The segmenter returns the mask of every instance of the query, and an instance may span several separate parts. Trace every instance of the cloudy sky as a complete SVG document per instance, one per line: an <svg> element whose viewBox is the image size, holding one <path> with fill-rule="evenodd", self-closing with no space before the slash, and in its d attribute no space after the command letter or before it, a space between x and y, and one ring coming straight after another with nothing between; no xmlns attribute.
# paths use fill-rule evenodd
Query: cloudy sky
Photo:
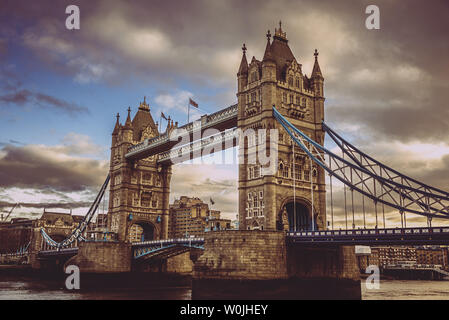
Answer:
<svg viewBox="0 0 449 320"><path fill-rule="evenodd" d="M187 101L190 96L201 105L194 117L221 109L236 102L236 74L240 62L242 43L246 42L248 57L262 58L266 42L265 34L269 28L273 34L280 19L294 55L307 75L311 73L314 49L318 48L321 69L325 78L326 122L343 136L383 162L429 184L449 190L449 35L449 3L445 1L347 1L99 1L51 1L1 0L0 5L0 211L6 213L15 201L23 204L13 215L41 215L43 207L84 212L107 174L111 134L117 111L125 118L128 105L134 112L145 95L157 122L160 110L182 124L187 121ZM172 182L172 199L181 195L199 196L207 200L211 197L216 201L215 207L234 219L237 208L237 174L235 165L175 166ZM65 8L71 4L79 5L81 13L81 30L67 30ZM365 7L375 3L380 9L380 30L366 30Z"/></svg>

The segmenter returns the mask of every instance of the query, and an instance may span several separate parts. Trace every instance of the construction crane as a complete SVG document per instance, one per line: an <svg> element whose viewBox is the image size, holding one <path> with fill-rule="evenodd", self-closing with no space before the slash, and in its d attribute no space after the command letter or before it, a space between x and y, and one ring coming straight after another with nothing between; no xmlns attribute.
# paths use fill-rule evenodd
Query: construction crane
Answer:
<svg viewBox="0 0 449 320"><path fill-rule="evenodd" d="M5 221L9 218L9 217L14 209L20 204L18 203L16 203L12 208L7 215L5 219L2 220Z"/></svg>

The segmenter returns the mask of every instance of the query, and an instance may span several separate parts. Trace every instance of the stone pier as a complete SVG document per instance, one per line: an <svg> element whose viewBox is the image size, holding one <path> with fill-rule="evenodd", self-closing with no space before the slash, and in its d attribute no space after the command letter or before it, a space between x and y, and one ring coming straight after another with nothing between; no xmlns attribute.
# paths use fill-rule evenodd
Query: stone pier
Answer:
<svg viewBox="0 0 449 320"><path fill-rule="evenodd" d="M78 254L67 261L66 265L75 265L79 267L81 273L122 273L131 271L132 254L131 245L130 243L118 242L80 242Z"/></svg>
<svg viewBox="0 0 449 320"><path fill-rule="evenodd" d="M360 280L355 257L354 247L347 246L321 247L304 247L286 244L285 233L280 231L229 231L211 232L205 235L205 251L195 264L192 285L192 298L197 299L347 299L361 299Z"/></svg>

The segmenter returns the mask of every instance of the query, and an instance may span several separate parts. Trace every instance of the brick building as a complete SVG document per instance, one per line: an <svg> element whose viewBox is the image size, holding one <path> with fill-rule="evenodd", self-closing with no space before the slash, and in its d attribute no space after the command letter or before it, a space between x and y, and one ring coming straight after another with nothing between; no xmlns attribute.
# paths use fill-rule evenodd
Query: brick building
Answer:
<svg viewBox="0 0 449 320"><path fill-rule="evenodd" d="M368 265L377 265L381 267L386 265L397 264L404 261L417 261L417 253L415 247L397 246L381 246L371 247L371 254L368 258Z"/></svg>
<svg viewBox="0 0 449 320"><path fill-rule="evenodd" d="M449 270L449 260L448 256L449 252L449 248L445 247L429 247L423 246L416 248L417 256L417 263L423 265L441 265L444 270Z"/></svg>
<svg viewBox="0 0 449 320"><path fill-rule="evenodd" d="M388 265L400 264L406 262L410 264L421 265L441 265L444 270L449 270L449 247L431 246L418 246L414 247L400 246L377 246L375 247L371 247L371 254L367 258L366 265L377 265L381 267Z"/></svg>

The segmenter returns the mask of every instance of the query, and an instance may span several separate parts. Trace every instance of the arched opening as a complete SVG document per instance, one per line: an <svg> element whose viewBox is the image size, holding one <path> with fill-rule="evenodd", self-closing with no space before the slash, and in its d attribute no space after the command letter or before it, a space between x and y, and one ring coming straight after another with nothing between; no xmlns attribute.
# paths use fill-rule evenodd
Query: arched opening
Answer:
<svg viewBox="0 0 449 320"><path fill-rule="evenodd" d="M303 204L298 202L294 203L295 202L288 202L285 206L287 213L289 227L289 231L304 231L311 230L312 228L311 216L308 208Z"/></svg>
<svg viewBox="0 0 449 320"><path fill-rule="evenodd" d="M61 242L65 240L67 237L68 239L68 235L60 234L50 234L51 239L52 239L57 242Z"/></svg>
<svg viewBox="0 0 449 320"><path fill-rule="evenodd" d="M137 223L132 224L129 229L128 236L128 240L131 242L138 242L145 241L154 240L154 226L150 223L141 222L137 222Z"/></svg>
<svg viewBox="0 0 449 320"><path fill-rule="evenodd" d="M253 221L251 229L254 230L259 230L260 228L260 227L257 221Z"/></svg>

